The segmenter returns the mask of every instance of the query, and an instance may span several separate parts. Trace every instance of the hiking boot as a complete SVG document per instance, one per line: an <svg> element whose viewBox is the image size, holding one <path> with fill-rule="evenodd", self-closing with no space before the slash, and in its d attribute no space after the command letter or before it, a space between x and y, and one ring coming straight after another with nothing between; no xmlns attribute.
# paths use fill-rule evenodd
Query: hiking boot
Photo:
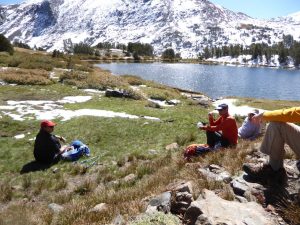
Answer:
<svg viewBox="0 0 300 225"><path fill-rule="evenodd" d="M275 181L282 184L286 184L287 180L287 176L286 172L284 168L281 168L277 171L273 170L271 166L268 164L258 165L248 164L244 164L242 168L248 175L251 178L255 180L258 180L266 182L269 181Z"/></svg>

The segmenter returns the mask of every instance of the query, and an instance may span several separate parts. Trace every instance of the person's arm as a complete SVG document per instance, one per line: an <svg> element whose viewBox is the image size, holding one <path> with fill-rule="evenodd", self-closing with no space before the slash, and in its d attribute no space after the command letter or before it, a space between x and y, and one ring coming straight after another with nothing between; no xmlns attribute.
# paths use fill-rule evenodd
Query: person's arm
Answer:
<svg viewBox="0 0 300 225"><path fill-rule="evenodd" d="M257 123L261 121L261 120L279 122L300 122L300 107L292 107L294 108L283 109L270 111L266 111L256 115L251 118Z"/></svg>
<svg viewBox="0 0 300 225"><path fill-rule="evenodd" d="M216 120L214 120L213 114L211 111L209 114L209 125L212 126L216 126L220 124L221 122L221 117L220 117Z"/></svg>
<svg viewBox="0 0 300 225"><path fill-rule="evenodd" d="M227 126L225 125L229 122L225 120L221 123L221 117L217 120L216 120L214 124L216 125L208 125L204 127L203 126L203 130L214 131L218 131L222 130L224 126Z"/></svg>
<svg viewBox="0 0 300 225"><path fill-rule="evenodd" d="M64 143L66 142L66 139L64 137L56 135L54 135L58 140Z"/></svg>

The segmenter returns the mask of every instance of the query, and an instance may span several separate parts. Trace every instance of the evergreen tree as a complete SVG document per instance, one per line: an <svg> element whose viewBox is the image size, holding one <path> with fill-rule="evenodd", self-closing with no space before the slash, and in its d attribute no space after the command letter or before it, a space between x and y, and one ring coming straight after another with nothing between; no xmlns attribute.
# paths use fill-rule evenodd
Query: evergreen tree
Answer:
<svg viewBox="0 0 300 225"><path fill-rule="evenodd" d="M293 57L294 61L294 63L295 67L299 67L300 63L300 42L294 42L294 43L291 50L291 56Z"/></svg>
<svg viewBox="0 0 300 225"><path fill-rule="evenodd" d="M52 57L54 58L58 58L63 56L63 53L58 50L55 49L52 53Z"/></svg>
<svg viewBox="0 0 300 225"><path fill-rule="evenodd" d="M171 60L175 59L175 53L173 49L171 48L167 49L162 53L162 58L165 59Z"/></svg>
<svg viewBox="0 0 300 225"><path fill-rule="evenodd" d="M82 54L93 55L94 53L94 51L92 47L89 47L91 46L87 44L80 42L82 43L76 44L74 46L74 50L73 48L74 54Z"/></svg>
<svg viewBox="0 0 300 225"><path fill-rule="evenodd" d="M27 49L31 49L29 45L28 44L17 41L16 41L12 44L15 46L21 48Z"/></svg>
<svg viewBox="0 0 300 225"><path fill-rule="evenodd" d="M13 47L10 42L4 35L0 34L0 52L3 51L8 52L11 56L14 52L14 51Z"/></svg>
<svg viewBox="0 0 300 225"><path fill-rule="evenodd" d="M135 53L134 52L138 54L138 55L145 56L151 56L151 57L153 56L153 52L154 50L152 46L150 44L136 43L129 42L127 47L127 51L131 53Z"/></svg>
<svg viewBox="0 0 300 225"><path fill-rule="evenodd" d="M280 42L278 45L278 51L277 49L279 57L278 59L281 64L285 64L287 62L288 52L286 48L284 46L283 42Z"/></svg>
<svg viewBox="0 0 300 225"><path fill-rule="evenodd" d="M290 48L293 44L294 40L292 35L283 35L283 43L286 48Z"/></svg>
<svg viewBox="0 0 300 225"><path fill-rule="evenodd" d="M210 58L212 55L210 49L207 47L205 47L203 51L205 51L203 53L203 57L206 59Z"/></svg>

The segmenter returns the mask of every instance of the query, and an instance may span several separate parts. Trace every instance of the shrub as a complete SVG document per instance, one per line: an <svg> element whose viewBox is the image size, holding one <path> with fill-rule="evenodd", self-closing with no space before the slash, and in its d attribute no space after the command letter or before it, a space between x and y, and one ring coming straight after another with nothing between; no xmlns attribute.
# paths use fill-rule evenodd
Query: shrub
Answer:
<svg viewBox="0 0 300 225"><path fill-rule="evenodd" d="M54 82L49 79L49 73L43 70L5 70L7 71L3 71L0 75L0 79L8 83L12 83L22 85L46 85L51 84Z"/></svg>
<svg viewBox="0 0 300 225"><path fill-rule="evenodd" d="M125 75L121 77L123 78L131 85L140 85L144 84L144 83L143 79L137 76L131 75Z"/></svg>
<svg viewBox="0 0 300 225"><path fill-rule="evenodd" d="M153 88L145 92L147 93L149 98L162 101L167 100L173 99L177 97L178 97L178 93L174 90L163 89Z"/></svg>
<svg viewBox="0 0 300 225"><path fill-rule="evenodd" d="M77 86L79 88L87 88L103 90L108 88L121 87L121 86L126 87L126 83L123 81L121 77L115 76L110 75L109 73L101 70L97 70L91 73L88 73L80 71L76 71L72 70L72 71L65 72L60 78L60 82L62 82L65 84ZM134 96L137 94L129 92Z"/></svg>
<svg viewBox="0 0 300 225"><path fill-rule="evenodd" d="M162 58L165 59L169 59L170 60L175 59L175 53L173 49L171 47L170 49L166 49L162 54Z"/></svg>

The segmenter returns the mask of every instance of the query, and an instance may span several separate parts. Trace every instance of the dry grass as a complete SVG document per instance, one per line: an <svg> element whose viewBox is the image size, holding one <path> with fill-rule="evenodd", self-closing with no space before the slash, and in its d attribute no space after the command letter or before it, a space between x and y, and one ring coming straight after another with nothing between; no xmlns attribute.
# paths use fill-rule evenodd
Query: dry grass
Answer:
<svg viewBox="0 0 300 225"><path fill-rule="evenodd" d="M0 224L3 225L22 225L26 224L37 225L50 225L52 221L52 215L49 210L45 206L35 202L36 203L30 203L24 204L27 202L24 202L20 203L14 204L8 207L8 209L3 212L0 213Z"/></svg>
<svg viewBox="0 0 300 225"><path fill-rule="evenodd" d="M123 75L122 78L123 78L131 85L142 85L146 83L145 80L144 80L141 78L137 76L129 75Z"/></svg>
<svg viewBox="0 0 300 225"><path fill-rule="evenodd" d="M179 136L176 136L175 140L176 144L177 142L179 146L183 146L196 140L196 133L192 132L190 132L183 135Z"/></svg>
<svg viewBox="0 0 300 225"><path fill-rule="evenodd" d="M13 195L13 193L11 185L10 186L9 182L1 182L0 185L0 202L7 202L11 200Z"/></svg>
<svg viewBox="0 0 300 225"><path fill-rule="evenodd" d="M79 88L91 88L93 89L104 90L108 88L120 87L121 86L126 86L126 84L122 79L122 78L115 76L113 76L107 72L100 69L95 69L93 72L89 73L82 71L74 71L74 70L66 72L61 76L60 77L60 81L66 84L77 86Z"/></svg>
<svg viewBox="0 0 300 225"><path fill-rule="evenodd" d="M236 105L246 105L251 106L257 108L261 108L267 110L274 110L284 108L288 108L297 106L300 103L296 101L285 101L275 100L261 99L243 98L239 98L238 102L236 102Z"/></svg>
<svg viewBox="0 0 300 225"><path fill-rule="evenodd" d="M0 75L0 79L8 83L10 83L22 85L48 85L53 83L53 82L49 77L49 72L48 72L44 70L34 69L35 70L27 69L17 69L19 70L13 69L3 71Z"/></svg>
<svg viewBox="0 0 300 225"><path fill-rule="evenodd" d="M278 209L282 217L288 221L288 224L293 225L299 225L300 223L300 206L298 202L298 204L294 203L286 203L286 205L282 206L281 205Z"/></svg>
<svg viewBox="0 0 300 225"><path fill-rule="evenodd" d="M150 88L144 88L143 90L149 98L163 101L165 100L169 100L179 98L177 97L180 96L180 92L174 89L168 89L164 88L164 89L157 88L153 88L149 89Z"/></svg>

